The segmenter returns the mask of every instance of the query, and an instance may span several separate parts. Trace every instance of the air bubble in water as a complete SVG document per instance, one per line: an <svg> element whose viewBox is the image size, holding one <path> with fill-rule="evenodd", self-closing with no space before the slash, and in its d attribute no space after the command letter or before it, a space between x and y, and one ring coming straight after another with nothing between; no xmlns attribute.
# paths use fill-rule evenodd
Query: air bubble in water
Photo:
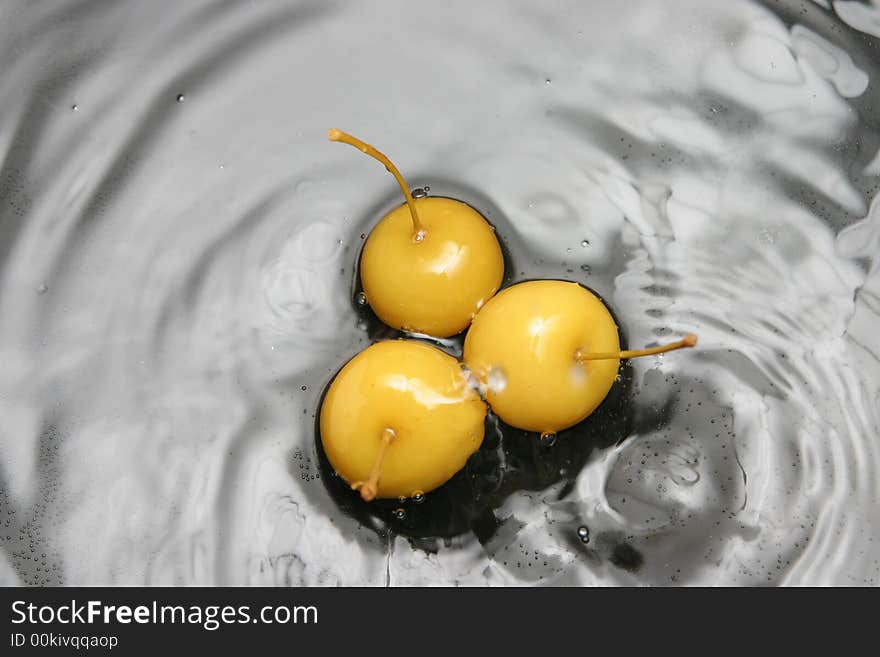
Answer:
<svg viewBox="0 0 880 657"><path fill-rule="evenodd" d="M427 188L416 188L411 191L411 195L414 199L418 199L423 198L427 196Z"/></svg>
<svg viewBox="0 0 880 657"><path fill-rule="evenodd" d="M555 432L545 432L541 434L540 439L542 444L549 447L554 445L556 443L557 435Z"/></svg>
<svg viewBox="0 0 880 657"><path fill-rule="evenodd" d="M406 513L404 509L399 507L395 509L392 513L393 517L398 520L402 520L406 518Z"/></svg>
<svg viewBox="0 0 880 657"><path fill-rule="evenodd" d="M417 504L421 504L425 498L425 494L421 491L415 491L412 495L412 501Z"/></svg>
<svg viewBox="0 0 880 657"><path fill-rule="evenodd" d="M180 103L184 102L185 98L185 95L181 93L177 95L176 100L179 104Z"/></svg>
<svg viewBox="0 0 880 657"><path fill-rule="evenodd" d="M590 245L590 241L585 239L581 241L581 247L585 248Z"/></svg>
<svg viewBox="0 0 880 657"><path fill-rule="evenodd" d="M71 108L73 112L74 111L78 111L78 109L79 109L77 104L73 104Z"/></svg>
<svg viewBox="0 0 880 657"><path fill-rule="evenodd" d="M360 306L366 306L367 304L367 298L364 292L359 292L357 296L357 304Z"/></svg>

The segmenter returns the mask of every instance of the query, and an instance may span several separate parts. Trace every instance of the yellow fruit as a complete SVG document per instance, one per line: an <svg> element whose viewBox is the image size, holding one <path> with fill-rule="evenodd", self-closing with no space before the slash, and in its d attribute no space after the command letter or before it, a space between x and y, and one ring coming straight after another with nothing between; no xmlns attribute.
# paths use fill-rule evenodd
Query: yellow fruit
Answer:
<svg viewBox="0 0 880 657"><path fill-rule="evenodd" d="M493 410L504 422L522 429L544 433L558 432L585 419L605 398L616 378L619 360L614 359L580 362L579 353L590 351L619 352L618 328L606 307L596 296L576 283L547 280L520 283L504 290L487 303L476 317L466 337L464 348L464 360L469 369L487 385L486 397Z"/></svg>
<svg viewBox="0 0 880 657"><path fill-rule="evenodd" d="M395 328L440 337L452 336L466 329L474 316L499 288L504 274L503 256L493 230L480 214L465 203L453 199L436 197L415 200L424 234L420 241L413 240L411 217L407 206L403 205L386 215L372 231L365 245L360 264L361 283L368 302L382 321Z"/></svg>
<svg viewBox="0 0 880 657"><path fill-rule="evenodd" d="M383 163L396 178L407 202L384 216L370 234L363 251L360 266L361 281L367 301L381 320L394 328L437 337L449 337L466 329L483 304L493 296L500 286L504 271L503 255L494 231L482 215L466 203L453 199L440 197L413 199L404 179L386 156L368 144L338 130L330 130L329 139L352 145Z"/></svg>
<svg viewBox="0 0 880 657"><path fill-rule="evenodd" d="M647 349L620 351L618 329L611 314L599 298L575 282L540 280L521 283L501 291L478 313L465 339L464 360L468 368L484 385L486 398L495 414L508 424L521 429L551 434L577 424L591 414L606 397L616 379L620 359L652 355L696 345L697 337L691 333L675 343Z"/></svg>
<svg viewBox="0 0 880 657"><path fill-rule="evenodd" d="M450 479L480 446L483 440L486 405L468 384L458 360L434 347L408 339L375 343L355 356L339 372L328 389L320 411L320 429L322 445L332 467L368 501L376 497L388 498L407 497L435 489Z"/></svg>

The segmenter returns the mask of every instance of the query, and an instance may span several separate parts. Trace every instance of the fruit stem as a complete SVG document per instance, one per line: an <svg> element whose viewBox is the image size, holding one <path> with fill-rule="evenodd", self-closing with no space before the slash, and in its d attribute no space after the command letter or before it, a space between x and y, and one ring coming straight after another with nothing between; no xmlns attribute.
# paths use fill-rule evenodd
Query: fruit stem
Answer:
<svg viewBox="0 0 880 657"><path fill-rule="evenodd" d="M352 484L351 487L354 490L359 490L361 496L364 501L369 502L376 498L378 491L378 486L382 465L387 447L392 442L396 435L392 429L387 428L382 432L380 447L370 474L366 482L359 481Z"/></svg>
<svg viewBox="0 0 880 657"><path fill-rule="evenodd" d="M371 145L364 142L349 134L334 128L328 131L328 138L332 141L346 143L358 149L382 163L385 167L396 179L404 195L411 214L414 232L413 237L416 242L420 242L424 239L425 231L419 219L414 200L404 179L396 167L388 157Z"/></svg>
<svg viewBox="0 0 880 657"><path fill-rule="evenodd" d="M670 344L646 349L636 350L629 350L616 352L596 353L583 353L579 350L576 355L576 360L580 362L597 360L618 359L627 359L658 354L683 348L692 347L696 346L697 342L697 335L690 333L680 340Z"/></svg>

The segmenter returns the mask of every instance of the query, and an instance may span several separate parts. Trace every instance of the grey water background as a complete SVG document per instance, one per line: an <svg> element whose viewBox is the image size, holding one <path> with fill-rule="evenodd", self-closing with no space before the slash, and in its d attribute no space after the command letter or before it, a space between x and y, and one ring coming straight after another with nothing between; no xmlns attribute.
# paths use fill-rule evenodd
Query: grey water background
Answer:
<svg viewBox="0 0 880 657"><path fill-rule="evenodd" d="M866 2L563 2L351 2L11 0L0 9L0 584L464 584L877 584L880 571L880 416L880 132L880 6ZM350 300L354 264L374 207L396 198L392 178L351 149L326 142L328 127L346 129L387 151L414 185L459 186L491 200L520 278L567 277L594 287L613 307L632 346L698 332L700 349L634 362L633 408L653 419L616 446L594 452L571 488L514 493L495 511L500 529L488 544L466 534L427 551L392 533L384 537L337 510L319 476L313 415L332 372L370 341ZM622 540L640 554L640 568L623 568L609 551Z"/></svg>

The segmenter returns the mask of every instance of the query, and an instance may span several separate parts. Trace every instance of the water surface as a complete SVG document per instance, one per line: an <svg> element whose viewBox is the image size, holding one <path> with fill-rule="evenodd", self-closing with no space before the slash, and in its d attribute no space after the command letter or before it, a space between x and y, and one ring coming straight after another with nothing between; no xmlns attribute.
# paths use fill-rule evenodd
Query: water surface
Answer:
<svg viewBox="0 0 880 657"><path fill-rule="evenodd" d="M877 584L880 567L880 416L880 241L878 80L880 7L862 2L559 2L512 5L501 2L137 2L16 0L0 7L0 581L7 584L574 584ZM562 276L588 285L609 301L631 346L698 332L700 349L634 362L623 394L628 430L566 462L564 436L534 459L554 469L576 462L575 470L508 493L492 510L492 528L423 542L341 510L319 465L313 416L331 374L372 339L352 299L355 263L365 232L397 199L393 179L356 152L325 140L329 126L347 130L382 147L414 184L471 201L496 224L512 259L511 280ZM534 454L529 436L509 436L511 451Z"/></svg>

